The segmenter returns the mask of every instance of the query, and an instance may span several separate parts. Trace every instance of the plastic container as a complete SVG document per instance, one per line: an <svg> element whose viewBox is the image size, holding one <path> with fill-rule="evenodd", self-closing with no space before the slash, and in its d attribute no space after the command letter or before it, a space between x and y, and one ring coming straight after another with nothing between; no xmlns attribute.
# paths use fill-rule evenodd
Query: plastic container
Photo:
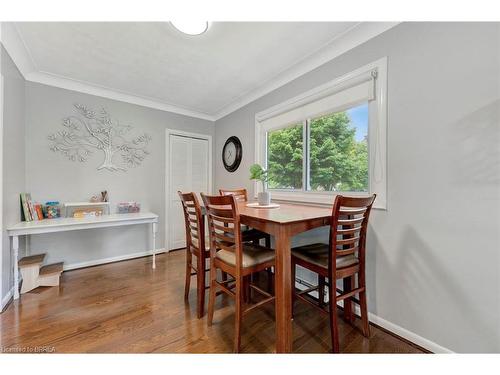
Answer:
<svg viewBox="0 0 500 375"><path fill-rule="evenodd" d="M140 212L140 203L134 202L122 202L117 204L117 213L121 214L130 213L136 213Z"/></svg>

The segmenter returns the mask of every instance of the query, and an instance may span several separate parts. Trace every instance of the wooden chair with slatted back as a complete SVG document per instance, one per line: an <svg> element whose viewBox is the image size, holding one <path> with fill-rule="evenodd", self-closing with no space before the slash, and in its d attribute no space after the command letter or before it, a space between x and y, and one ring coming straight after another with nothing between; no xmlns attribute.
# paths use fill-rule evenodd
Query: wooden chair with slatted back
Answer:
<svg viewBox="0 0 500 375"><path fill-rule="evenodd" d="M185 287L185 300L188 300L189 296L191 276L197 275L197 314L198 318L202 318L204 314L205 296L205 275L208 270L206 268L206 261L209 257L209 249L205 244L205 225L204 220L198 200L195 193L192 192L186 193L178 192L183 208L185 222L186 238L186 264ZM196 258L196 267L194 267L192 260L193 254Z"/></svg>
<svg viewBox="0 0 500 375"><path fill-rule="evenodd" d="M235 298L235 314L234 351L239 353L241 340L241 325L243 315L255 308L269 302L274 301L274 296L251 283L249 287L263 295L266 298L251 306L244 306L244 278L252 274L274 266L275 254L273 250L253 243L243 243L242 238L238 203L233 195L219 196L208 196L201 194L205 206L210 240L210 287L208 311L208 326L212 325L213 320L215 299L219 290ZM217 269L231 276L231 279L217 281Z"/></svg>
<svg viewBox="0 0 500 375"><path fill-rule="evenodd" d="M242 231L243 235L243 242L253 241L257 242L261 239L265 239L265 247L271 247L270 240L270 235L266 233L253 229L244 226ZM233 195L237 201L248 202L248 197L247 190L243 188L239 189L219 189L220 195L224 196Z"/></svg>
<svg viewBox="0 0 500 375"><path fill-rule="evenodd" d="M244 201L248 201L248 196L247 191L244 187L240 189L219 189L219 193L224 196L229 195L233 195L237 200Z"/></svg>
<svg viewBox="0 0 500 375"><path fill-rule="evenodd" d="M366 293L365 264L365 255L366 235L369 217L376 194L369 197L349 197L337 195L334 202L330 227L330 235L329 244L319 243L298 247L292 249L292 280L295 280L295 268L299 265L318 274L318 285L299 292L293 288L292 304L298 298L329 314L332 345L333 352L339 352L339 341L337 325L337 302L344 300L344 318L349 322L354 322L353 302L359 303L364 337L369 337L369 326ZM324 294L325 286L328 286L328 311L324 307ZM343 290L336 289L336 280L343 279ZM317 303L308 293L318 290L318 298ZM359 294L359 300L354 297ZM328 284L324 281L328 277Z"/></svg>
<svg viewBox="0 0 500 375"><path fill-rule="evenodd" d="M254 242L255 244L259 244L260 240L264 239L265 243L265 247L271 248L271 236L268 234L252 228L246 226L242 226L242 242ZM248 202L248 196L247 191L244 187L239 189L219 189L220 195L224 196L233 195L237 201ZM273 277L272 273L272 269L267 269L267 276L268 284L267 286L269 291L272 291L273 286L272 283ZM247 286L246 290L249 292Z"/></svg>

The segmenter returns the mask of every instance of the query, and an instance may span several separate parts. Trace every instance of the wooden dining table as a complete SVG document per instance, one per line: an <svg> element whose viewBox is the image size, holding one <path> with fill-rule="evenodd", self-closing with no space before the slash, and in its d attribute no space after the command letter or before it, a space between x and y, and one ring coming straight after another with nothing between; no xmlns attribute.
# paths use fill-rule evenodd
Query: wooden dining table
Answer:
<svg viewBox="0 0 500 375"><path fill-rule="evenodd" d="M295 284L291 279L291 242L293 236L309 230L330 224L331 208L296 204L280 203L279 208L261 208L247 207L247 202L241 202L238 207L240 215L240 223L274 236L276 257L275 262L275 298L276 340L276 353L291 353L293 340L292 327L292 288Z"/></svg>

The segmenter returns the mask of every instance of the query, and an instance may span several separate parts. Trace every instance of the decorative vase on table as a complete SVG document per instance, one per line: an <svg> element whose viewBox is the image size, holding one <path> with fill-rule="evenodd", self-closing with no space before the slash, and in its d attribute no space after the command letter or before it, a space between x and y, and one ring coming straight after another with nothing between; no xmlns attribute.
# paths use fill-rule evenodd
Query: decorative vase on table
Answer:
<svg viewBox="0 0 500 375"><path fill-rule="evenodd" d="M270 192L266 190L266 183L268 182L269 178L268 170L264 170L259 164L253 164L250 168L250 180L260 181L262 184L262 192L258 192L258 204L261 206L266 206L270 205L271 201L271 196Z"/></svg>
<svg viewBox="0 0 500 375"><path fill-rule="evenodd" d="M258 204L262 206L265 206L270 205L271 201L271 193L268 191L258 192Z"/></svg>

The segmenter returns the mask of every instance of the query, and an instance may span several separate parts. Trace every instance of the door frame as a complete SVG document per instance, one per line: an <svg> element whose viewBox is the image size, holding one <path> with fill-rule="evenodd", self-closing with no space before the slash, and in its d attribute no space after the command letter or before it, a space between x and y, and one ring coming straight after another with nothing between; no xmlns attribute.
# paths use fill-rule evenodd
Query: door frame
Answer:
<svg viewBox="0 0 500 375"><path fill-rule="evenodd" d="M200 139L208 141L208 185L209 189L208 193L212 195L213 187L213 165L212 161L213 157L212 140L212 135L183 131L174 129L166 129L165 142L165 251L169 252L171 248L171 240L169 230L170 218L170 167L170 135L184 136L183 137Z"/></svg>

